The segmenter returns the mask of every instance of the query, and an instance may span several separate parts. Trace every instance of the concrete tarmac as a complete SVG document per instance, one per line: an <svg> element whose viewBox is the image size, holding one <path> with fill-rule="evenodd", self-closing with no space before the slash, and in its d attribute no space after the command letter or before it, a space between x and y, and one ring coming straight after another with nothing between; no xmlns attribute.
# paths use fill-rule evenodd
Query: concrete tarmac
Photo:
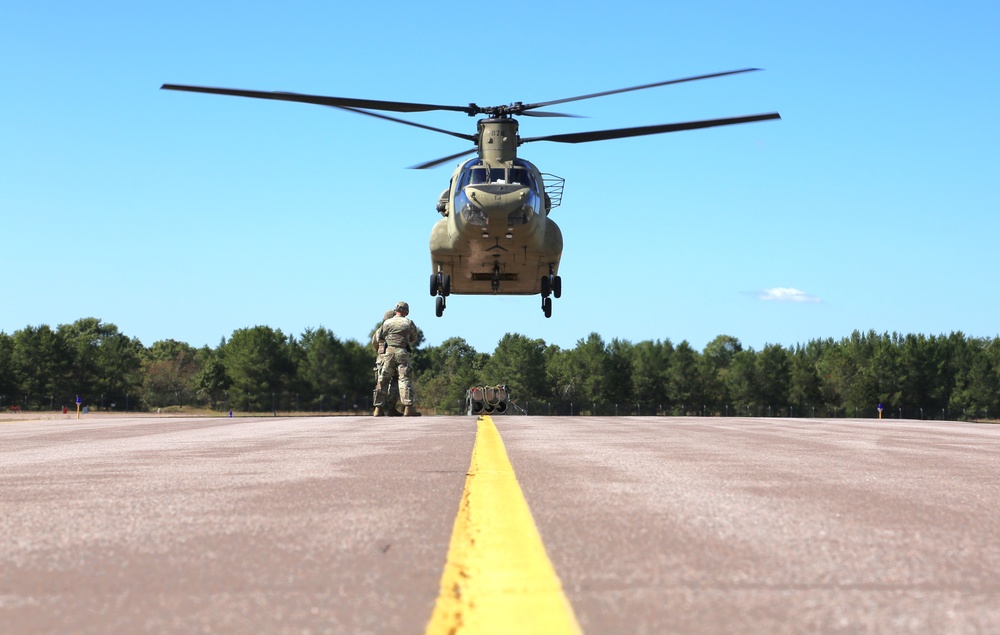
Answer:
<svg viewBox="0 0 1000 635"><path fill-rule="evenodd" d="M939 421L625 417L502 417L493 417L544 544L584 633L1000 633L1000 427ZM0 633L423 633L431 616L476 434L475 417L105 418L92 415L46 421L0 420Z"/></svg>

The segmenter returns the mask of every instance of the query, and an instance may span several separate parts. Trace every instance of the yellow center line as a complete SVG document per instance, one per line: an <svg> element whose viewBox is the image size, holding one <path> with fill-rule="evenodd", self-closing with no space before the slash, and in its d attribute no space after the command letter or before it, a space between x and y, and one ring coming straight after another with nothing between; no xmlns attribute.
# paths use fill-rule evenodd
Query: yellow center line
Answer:
<svg viewBox="0 0 1000 635"><path fill-rule="evenodd" d="M426 630L427 635L495 633L539 634L556 635L582 632L548 557L495 425L489 415L477 419L477 433L470 466L458 514L455 523L435 609Z"/></svg>

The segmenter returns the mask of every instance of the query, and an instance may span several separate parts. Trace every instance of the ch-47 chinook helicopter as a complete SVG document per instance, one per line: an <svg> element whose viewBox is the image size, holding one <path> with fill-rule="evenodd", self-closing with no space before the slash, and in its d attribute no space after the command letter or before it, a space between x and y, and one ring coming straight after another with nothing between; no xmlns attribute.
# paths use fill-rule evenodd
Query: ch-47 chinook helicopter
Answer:
<svg viewBox="0 0 1000 635"><path fill-rule="evenodd" d="M779 113L773 113L608 130L520 138L516 116L570 117L574 115L535 110L558 104L650 88L759 70L749 68L683 78L531 104L519 102L498 106L454 106L183 85L163 84L162 89L288 101L328 106L449 135L472 142L472 149L411 167L418 169L432 168L474 152L479 156L461 163L453 172L449 187L439 197L436 210L444 217L433 226L430 239L431 264L430 295L436 297L436 316L441 317L450 294L474 294L541 295L544 315L551 318L553 297L560 298L563 284L558 272L563 243L561 232L548 214L561 203L564 179L540 172L535 165L517 156L517 149L522 143L542 141L578 143L656 134L760 121L780 118ZM373 110L408 113L440 110L466 113L470 116L486 115L478 121L476 134L454 132L373 112Z"/></svg>

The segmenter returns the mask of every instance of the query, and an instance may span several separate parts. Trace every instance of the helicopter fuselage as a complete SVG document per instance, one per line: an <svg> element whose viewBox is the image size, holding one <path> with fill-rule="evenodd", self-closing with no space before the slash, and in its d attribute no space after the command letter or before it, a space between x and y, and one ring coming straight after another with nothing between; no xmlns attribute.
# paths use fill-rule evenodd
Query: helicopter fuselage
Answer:
<svg viewBox="0 0 1000 635"><path fill-rule="evenodd" d="M432 229L430 240L432 272L450 275L450 292L458 294L502 294L529 295L542 293L541 278L557 273L563 245L561 232L555 222L548 218L550 207L541 174L534 165L523 159L513 159L503 162L478 158L463 163L454 171L449 189L443 192L437 208L444 216Z"/></svg>

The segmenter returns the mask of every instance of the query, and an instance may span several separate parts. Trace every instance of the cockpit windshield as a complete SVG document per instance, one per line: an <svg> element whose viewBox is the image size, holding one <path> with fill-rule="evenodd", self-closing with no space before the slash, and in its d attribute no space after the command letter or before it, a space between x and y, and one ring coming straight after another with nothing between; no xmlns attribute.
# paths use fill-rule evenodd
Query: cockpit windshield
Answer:
<svg viewBox="0 0 1000 635"><path fill-rule="evenodd" d="M530 170L515 167L508 170L508 178L510 183L525 185L530 186L532 183Z"/></svg>
<svg viewBox="0 0 1000 635"><path fill-rule="evenodd" d="M467 161L459 171L454 192L454 207L464 222L477 226L488 227L493 209L483 201L494 201L494 196L483 197L477 201L476 190L496 195L497 201L510 194L509 202L505 202L495 211L506 216L495 221L505 222L507 227L525 224L546 212L543 184L540 178L536 179L534 167L523 159L514 159L510 167L488 165L477 158ZM467 190L471 186L476 187L471 191Z"/></svg>
<svg viewBox="0 0 1000 635"><path fill-rule="evenodd" d="M507 184L524 185L536 190L532 172L522 160L515 160L514 167L508 168L501 166L490 166L480 163L478 159L474 159L463 166L458 185L460 190L467 185Z"/></svg>
<svg viewBox="0 0 1000 635"><path fill-rule="evenodd" d="M470 178L469 183L473 185L480 185L495 182L503 181L503 176L506 170L500 169L491 170L487 167L478 167L470 170Z"/></svg>

